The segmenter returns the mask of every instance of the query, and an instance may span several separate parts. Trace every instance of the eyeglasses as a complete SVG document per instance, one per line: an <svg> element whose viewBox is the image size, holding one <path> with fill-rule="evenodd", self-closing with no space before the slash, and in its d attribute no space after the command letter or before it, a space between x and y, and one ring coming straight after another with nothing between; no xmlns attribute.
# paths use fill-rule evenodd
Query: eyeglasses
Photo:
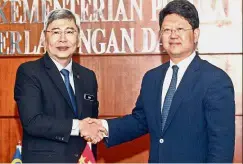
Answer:
<svg viewBox="0 0 243 164"><path fill-rule="evenodd" d="M190 28L189 29L179 28L172 29L168 28L164 28L161 30L162 34L163 35L171 35L173 31L174 33L175 31L175 34L179 35L183 35L186 31L190 30L194 30Z"/></svg>
<svg viewBox="0 0 243 164"><path fill-rule="evenodd" d="M50 35L54 38L60 38L63 32L66 37L72 37L76 35L74 34L78 31L70 29L68 30L63 30L65 31L59 30L47 30L44 32L48 32L52 34Z"/></svg>

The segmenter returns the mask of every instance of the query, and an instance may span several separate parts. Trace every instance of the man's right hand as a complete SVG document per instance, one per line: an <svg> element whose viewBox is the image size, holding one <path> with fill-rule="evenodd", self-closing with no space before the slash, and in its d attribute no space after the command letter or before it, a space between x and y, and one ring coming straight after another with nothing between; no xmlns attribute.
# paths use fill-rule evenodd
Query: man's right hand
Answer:
<svg viewBox="0 0 243 164"><path fill-rule="evenodd" d="M93 119L88 117L82 120L81 119L79 123L80 135L82 138L83 136L85 140L94 144L95 144L101 141L104 137L105 136L107 136L107 132L105 128L102 125L102 124L101 120L97 119Z"/></svg>

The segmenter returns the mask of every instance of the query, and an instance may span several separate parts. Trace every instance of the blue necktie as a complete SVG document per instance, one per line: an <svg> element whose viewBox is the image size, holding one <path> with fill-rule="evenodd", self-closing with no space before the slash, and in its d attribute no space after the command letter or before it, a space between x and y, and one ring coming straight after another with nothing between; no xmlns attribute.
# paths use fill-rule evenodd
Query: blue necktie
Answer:
<svg viewBox="0 0 243 164"><path fill-rule="evenodd" d="M177 79L177 75L179 67L175 65L173 67L172 65L173 73L169 88L166 94L162 110L162 131L163 131L166 121L166 120L168 116L171 104L174 94L176 90Z"/></svg>
<svg viewBox="0 0 243 164"><path fill-rule="evenodd" d="M77 116L77 110L75 96L72 88L70 83L69 76L69 71L65 69L63 69L60 71L61 73L64 77L64 82L70 98L72 106L73 106L74 112Z"/></svg>

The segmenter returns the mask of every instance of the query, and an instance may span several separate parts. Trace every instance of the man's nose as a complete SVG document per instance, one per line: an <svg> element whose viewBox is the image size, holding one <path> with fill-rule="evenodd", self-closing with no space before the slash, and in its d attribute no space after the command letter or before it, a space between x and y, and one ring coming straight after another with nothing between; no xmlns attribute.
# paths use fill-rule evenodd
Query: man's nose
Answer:
<svg viewBox="0 0 243 164"><path fill-rule="evenodd" d="M66 36L65 32L61 32L60 37L60 41L64 42L65 40L66 42Z"/></svg>
<svg viewBox="0 0 243 164"><path fill-rule="evenodd" d="M173 37L178 37L178 31L175 29L171 29L171 33L170 37L175 38Z"/></svg>

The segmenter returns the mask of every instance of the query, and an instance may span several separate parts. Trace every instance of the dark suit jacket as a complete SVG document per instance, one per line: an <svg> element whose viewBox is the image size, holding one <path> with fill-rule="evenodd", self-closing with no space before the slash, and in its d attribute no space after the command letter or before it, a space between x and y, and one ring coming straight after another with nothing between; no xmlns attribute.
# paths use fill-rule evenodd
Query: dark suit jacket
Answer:
<svg viewBox="0 0 243 164"><path fill-rule="evenodd" d="M143 79L140 94L137 100L136 105L131 114L121 118L108 120L109 132L109 137L106 141L107 146L111 146L132 140L147 133L150 133L150 147L149 162L153 163L162 162L175 162L179 163L184 162L188 163L203 162L232 162L234 152L235 130L235 112L234 91L232 83L230 79L225 72L197 56L196 56L188 67L179 85L173 98L169 114L165 126L163 133L161 123L161 95L162 87L166 72L169 66L169 62L147 72Z"/></svg>
<svg viewBox="0 0 243 164"><path fill-rule="evenodd" d="M98 114L97 87L96 77L94 72L73 62L72 66L74 78L75 93L78 111L78 115L76 118L63 80L56 66L46 53L43 57L38 60L21 64L17 71L14 93L14 97L17 103L19 114L23 129L22 156L23 162L41 163L46 162L50 163L55 162L61 163L68 162L77 163L81 153L86 145L85 140L79 136L70 136L72 125L72 120L75 118L82 119L88 117L97 118ZM84 94L92 95L91 100L87 100L84 98Z"/></svg>

